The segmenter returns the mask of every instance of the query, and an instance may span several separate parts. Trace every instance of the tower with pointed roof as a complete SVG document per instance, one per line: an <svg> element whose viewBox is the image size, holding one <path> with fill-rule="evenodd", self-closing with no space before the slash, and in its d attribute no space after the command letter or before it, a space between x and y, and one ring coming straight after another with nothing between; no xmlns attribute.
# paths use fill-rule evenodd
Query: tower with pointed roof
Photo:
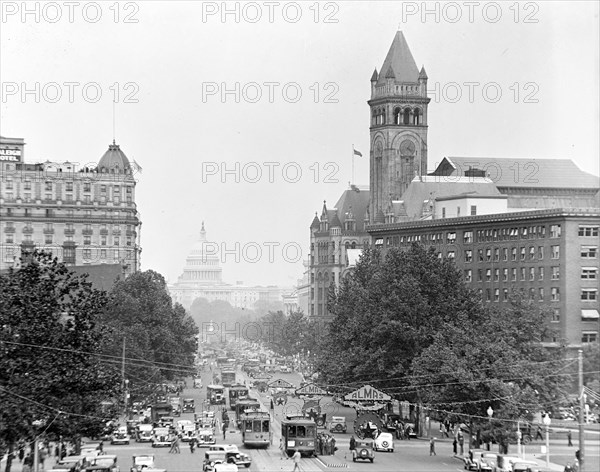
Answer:
<svg viewBox="0 0 600 472"><path fill-rule="evenodd" d="M398 200L416 175L427 175L427 128L428 104L430 100L427 96L427 75L423 66L419 71L402 32L398 30L379 73L376 68L371 78L371 98L368 102L371 114L370 135L370 177L371 199L369 211L373 223L384 215L390 200Z"/></svg>

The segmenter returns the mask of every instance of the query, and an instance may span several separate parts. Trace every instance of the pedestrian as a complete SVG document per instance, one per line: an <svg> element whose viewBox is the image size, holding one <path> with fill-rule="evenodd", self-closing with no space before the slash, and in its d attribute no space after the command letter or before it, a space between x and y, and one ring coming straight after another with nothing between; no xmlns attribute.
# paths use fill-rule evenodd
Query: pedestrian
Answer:
<svg viewBox="0 0 600 472"><path fill-rule="evenodd" d="M331 439L331 455L335 455L336 447L336 442L335 437L332 436Z"/></svg>
<svg viewBox="0 0 600 472"><path fill-rule="evenodd" d="M458 436L458 443L460 447L460 455L463 456L464 454L464 437L462 433L462 432L459 431Z"/></svg>
<svg viewBox="0 0 600 472"><path fill-rule="evenodd" d="M103 453L103 440L101 440L98 446L99 453L102 455Z"/></svg>
<svg viewBox="0 0 600 472"><path fill-rule="evenodd" d="M538 424L538 426L535 439L537 440L538 439L543 440L542 428Z"/></svg>
<svg viewBox="0 0 600 472"><path fill-rule="evenodd" d="M573 446L572 439L572 434L571 430L568 430L567 435L568 443L568 447L572 447Z"/></svg>
<svg viewBox="0 0 600 472"><path fill-rule="evenodd" d="M41 468L41 470L44 470L44 466L45 460L47 456L47 453L45 448L41 448L38 452L39 464Z"/></svg>
<svg viewBox="0 0 600 472"><path fill-rule="evenodd" d="M351 451L356 449L356 441L353 435L352 435L350 439L350 446L349 446Z"/></svg>
<svg viewBox="0 0 600 472"><path fill-rule="evenodd" d="M273 410L274 410L274 406L273 399L271 399L270 402L270 409Z"/></svg>
<svg viewBox="0 0 600 472"><path fill-rule="evenodd" d="M63 442L61 445L60 459L63 460L67 455L66 444Z"/></svg>
<svg viewBox="0 0 600 472"><path fill-rule="evenodd" d="M195 446L195 438L192 438L190 441L190 451L193 455L194 452Z"/></svg>
<svg viewBox="0 0 600 472"><path fill-rule="evenodd" d="M434 437L430 437L430 442L429 440L430 448L430 456L435 455L436 455L435 448L435 439Z"/></svg>
<svg viewBox="0 0 600 472"><path fill-rule="evenodd" d="M283 460L284 458L287 460L289 460L289 456L287 454L285 450L284 443L284 439L282 438L280 438L280 445L279 447L281 452L281 456L280 460Z"/></svg>
<svg viewBox="0 0 600 472"><path fill-rule="evenodd" d="M301 458L301 455L298 449L296 449L292 457L292 458L294 462L294 467L292 471L292 472L296 472L296 471L300 472L300 468L299 466Z"/></svg>
<svg viewBox="0 0 600 472"><path fill-rule="evenodd" d="M59 458L60 454L60 449L58 441L55 446L54 454L56 458Z"/></svg>
<svg viewBox="0 0 600 472"><path fill-rule="evenodd" d="M458 442L456 437L455 435L453 442L453 451L454 455L457 455L457 450ZM489 446L489 443L488 444Z"/></svg>
<svg viewBox="0 0 600 472"><path fill-rule="evenodd" d="M223 436L224 441L226 438L227 425L224 423L223 422L222 428Z"/></svg>
<svg viewBox="0 0 600 472"><path fill-rule="evenodd" d="M18 453L19 461L20 462L22 463L25 455L25 452L24 445L20 444L22 445L19 445L19 449Z"/></svg>

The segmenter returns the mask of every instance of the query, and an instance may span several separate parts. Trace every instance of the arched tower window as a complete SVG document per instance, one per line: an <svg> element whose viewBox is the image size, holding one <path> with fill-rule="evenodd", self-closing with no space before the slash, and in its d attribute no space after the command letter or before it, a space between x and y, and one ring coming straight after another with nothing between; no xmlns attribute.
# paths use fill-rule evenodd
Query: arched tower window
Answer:
<svg viewBox="0 0 600 472"><path fill-rule="evenodd" d="M421 112L419 108L417 108L414 110L413 119L413 123L414 125L418 125L422 124L422 116Z"/></svg>
<svg viewBox="0 0 600 472"><path fill-rule="evenodd" d="M394 111L394 124L396 125L400 125L401 123L401 109L399 108L395 108Z"/></svg>
<svg viewBox="0 0 600 472"><path fill-rule="evenodd" d="M378 124L377 121L377 110L374 109L372 112L372 125L374 126Z"/></svg>
<svg viewBox="0 0 600 472"><path fill-rule="evenodd" d="M403 112L403 124L405 125L409 125L410 123L410 110L409 108L405 108Z"/></svg>

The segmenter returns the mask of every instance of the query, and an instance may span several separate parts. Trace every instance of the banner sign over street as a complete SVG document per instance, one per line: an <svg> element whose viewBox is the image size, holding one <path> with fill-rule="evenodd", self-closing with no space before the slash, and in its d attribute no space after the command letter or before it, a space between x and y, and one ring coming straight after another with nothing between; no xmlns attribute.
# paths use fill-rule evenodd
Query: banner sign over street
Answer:
<svg viewBox="0 0 600 472"><path fill-rule="evenodd" d="M273 388L293 388L294 386L288 382L282 379L277 379L268 383L268 387Z"/></svg>
<svg viewBox="0 0 600 472"><path fill-rule="evenodd" d="M374 402L379 401L379 402L391 400L391 397L383 392L380 391L369 385L365 385L357 390L346 395L344 397L345 400L354 401L361 401Z"/></svg>
<svg viewBox="0 0 600 472"><path fill-rule="evenodd" d="M296 395L300 395L317 396L319 395L324 396L329 394L323 389L315 384L308 384L294 391Z"/></svg>

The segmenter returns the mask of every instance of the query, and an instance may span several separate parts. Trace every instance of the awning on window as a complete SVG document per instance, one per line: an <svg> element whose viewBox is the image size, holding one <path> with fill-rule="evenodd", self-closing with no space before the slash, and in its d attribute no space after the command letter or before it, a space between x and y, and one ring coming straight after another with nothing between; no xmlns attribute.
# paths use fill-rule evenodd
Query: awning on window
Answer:
<svg viewBox="0 0 600 472"><path fill-rule="evenodd" d="M584 319L599 319L600 317L598 310L592 309L583 309L585 310L581 310L581 317Z"/></svg>

